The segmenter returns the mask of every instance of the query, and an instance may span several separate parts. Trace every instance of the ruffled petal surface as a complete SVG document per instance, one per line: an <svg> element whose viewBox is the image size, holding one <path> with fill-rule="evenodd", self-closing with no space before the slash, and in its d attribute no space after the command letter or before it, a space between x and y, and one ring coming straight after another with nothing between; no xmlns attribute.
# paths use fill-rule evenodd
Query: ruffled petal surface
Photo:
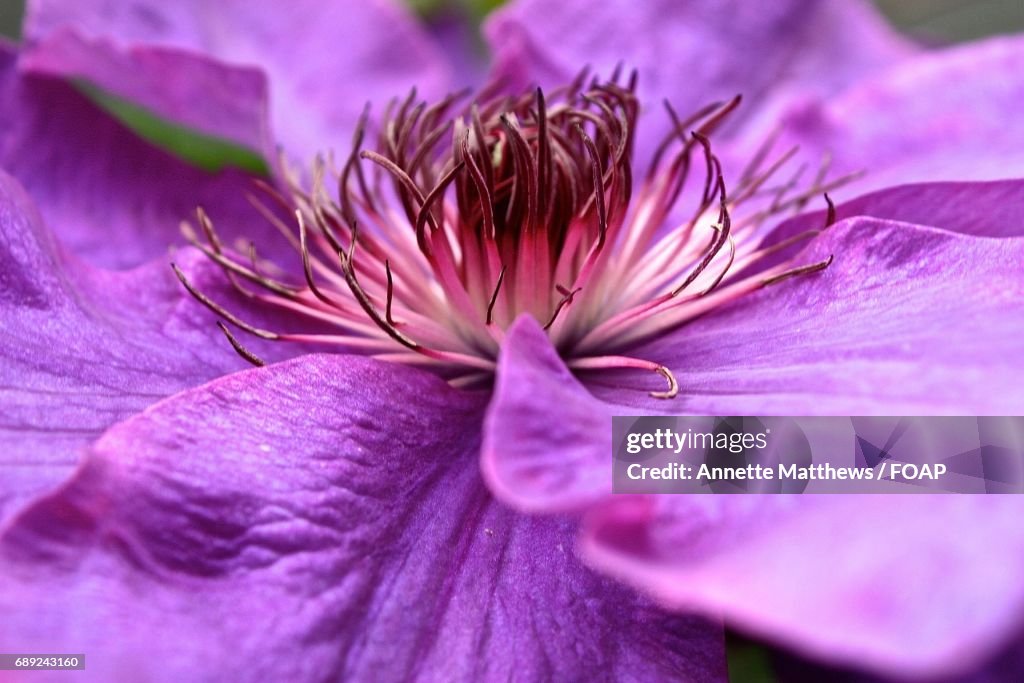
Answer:
<svg viewBox="0 0 1024 683"><path fill-rule="evenodd" d="M484 28L494 54L494 73L516 87L536 82L546 86L566 84L587 64L600 75L609 75L618 64L639 70L640 96L650 112L641 125L641 150L670 129L669 119L660 111L662 99L668 98L680 112L693 111L710 102L729 99L741 93L747 101L736 117L773 121L779 105L795 97L815 97L828 94L914 51L888 27L867 3L802 0L756 4L707 0L638 2L618 0L596 3L579 0L551 3L541 0L520 0L493 14Z"/></svg>
<svg viewBox="0 0 1024 683"><path fill-rule="evenodd" d="M182 220L194 218L196 206L204 206L227 242L244 235L273 248L284 242L272 227L253 209L245 195L254 191L251 177L230 169L214 175L193 167L143 141L89 101L66 82L19 73L14 52L0 50L0 168L17 177L36 201L48 226L68 249L95 265L111 268L129 268L166 253L170 245L183 243L179 227Z"/></svg>
<svg viewBox="0 0 1024 683"><path fill-rule="evenodd" d="M1019 111L1024 101L1024 36L991 39L933 53L922 54L864 81L825 101L809 100L793 106L780 117L783 133L780 145L801 144L801 153L811 159L822 152L831 152L836 172L865 171L867 175L855 185L861 192L899 183L933 181L999 180L1024 176L1024 129L1014 123L1011 112Z"/></svg>
<svg viewBox="0 0 1024 683"><path fill-rule="evenodd" d="M23 189L10 176L0 173L0 317L3 321L0 349L0 461L4 475L0 483L0 525L29 499L66 478L78 460L80 450L110 426L166 396L219 375L246 366L220 335L211 316L184 291L163 259L128 272L116 273L93 269L66 255L55 243ZM210 294L233 306L241 306L207 260L192 250L177 255L181 267Z"/></svg>
<svg viewBox="0 0 1024 683"><path fill-rule="evenodd" d="M0 586L0 646L9 651L86 651L90 680L206 681L437 680L724 681L722 632L704 620L661 613L624 586L584 569L573 554L574 521L523 517L494 502L481 482L477 465L481 395L461 393L425 372L354 357L316 355L229 376L176 396L111 429L96 443L69 484L23 513L0 541L7 570Z"/></svg>
<svg viewBox="0 0 1024 683"><path fill-rule="evenodd" d="M142 104L163 116L263 150L261 96L247 74L255 72L270 84L270 121L275 136L291 154L304 160L333 148L346 153L352 128L366 101L381 107L392 97L403 96L414 85L426 96L442 94L449 86L450 70L438 45L400 3L387 0L321 2L301 0L284 3L256 3L234 0L213 3L197 0L170 3L148 0L126 3L115 0L33 0L27 14L25 35L34 46L30 52L39 68L68 77L85 77L107 90ZM231 64L234 75L196 82L197 64L206 59L219 69ZM236 130L221 126L218 117L233 106L248 113ZM225 105L206 116L210 98Z"/></svg>

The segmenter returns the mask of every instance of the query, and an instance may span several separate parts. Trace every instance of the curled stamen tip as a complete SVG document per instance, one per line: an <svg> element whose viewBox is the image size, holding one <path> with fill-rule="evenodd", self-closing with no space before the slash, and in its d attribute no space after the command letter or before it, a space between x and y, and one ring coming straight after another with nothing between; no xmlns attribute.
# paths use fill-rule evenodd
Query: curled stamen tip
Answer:
<svg viewBox="0 0 1024 683"><path fill-rule="evenodd" d="M654 391L650 392L650 396L660 399L673 399L678 395L679 389L678 383L672 372L665 366L660 365L654 369L667 380L669 387L667 391Z"/></svg>
<svg viewBox="0 0 1024 683"><path fill-rule="evenodd" d="M216 320L216 324L228 340L231 345L238 355L256 367L262 367L267 364L263 359L253 353L243 346L231 332L224 323Z"/></svg>

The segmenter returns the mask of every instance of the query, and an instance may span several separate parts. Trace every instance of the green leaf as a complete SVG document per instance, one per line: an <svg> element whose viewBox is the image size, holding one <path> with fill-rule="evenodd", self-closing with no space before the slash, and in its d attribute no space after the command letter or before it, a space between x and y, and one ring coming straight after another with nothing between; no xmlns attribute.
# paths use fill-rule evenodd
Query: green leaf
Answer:
<svg viewBox="0 0 1024 683"><path fill-rule="evenodd" d="M265 176L269 174L267 163L261 154L247 147L226 139L202 133L182 125L166 120L148 109L106 91L84 79L72 79L73 85L88 98L142 138L167 151L188 163L211 172L216 172L228 167L238 168L253 174Z"/></svg>
<svg viewBox="0 0 1024 683"><path fill-rule="evenodd" d="M496 10L505 4L507 0L471 0L470 4L474 7L478 16L483 17Z"/></svg>
<svg viewBox="0 0 1024 683"><path fill-rule="evenodd" d="M445 11L457 11L470 18L477 24L487 17L486 16L506 3L508 0L406 0L407 4L422 17L428 19Z"/></svg>
<svg viewBox="0 0 1024 683"><path fill-rule="evenodd" d="M728 671L728 679L730 683L777 683L777 679L768 649L763 646L739 636L731 631L726 632L726 651Z"/></svg>

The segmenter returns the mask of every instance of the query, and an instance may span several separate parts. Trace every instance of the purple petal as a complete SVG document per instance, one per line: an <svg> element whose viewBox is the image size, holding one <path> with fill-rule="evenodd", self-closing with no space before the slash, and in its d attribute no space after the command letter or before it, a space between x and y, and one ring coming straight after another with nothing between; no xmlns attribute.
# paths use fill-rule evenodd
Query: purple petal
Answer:
<svg viewBox="0 0 1024 683"><path fill-rule="evenodd" d="M0 352L0 462L5 476L0 481L0 524L30 498L62 480L77 462L79 450L112 424L177 391L246 365L222 339L209 314L187 295L164 260L122 274L95 270L65 256L45 229L28 197L13 178L0 173L0 317L3 321ZM178 254L181 266L213 295L224 298L226 286L211 286L212 265L193 251Z"/></svg>
<svg viewBox="0 0 1024 683"><path fill-rule="evenodd" d="M431 10L425 21L432 38L446 57L452 71L451 81L454 90L467 87L477 88L485 83L489 66L489 53L482 41L470 8L453 5L448 7L443 4Z"/></svg>
<svg viewBox="0 0 1024 683"><path fill-rule="evenodd" d="M964 234L985 237L1024 237L1024 224L1019 219L1024 199L1024 179L989 182L944 182L903 185L877 191L838 205L836 211L836 220L862 216L933 227ZM784 222L767 234L761 246L772 246L806 231L822 228L827 218L824 210L799 215ZM760 271L792 259L805 246L803 242L798 242L760 261L749 272Z"/></svg>
<svg viewBox="0 0 1024 683"><path fill-rule="evenodd" d="M1024 129L1011 123L1007 113L1019 110L1024 99L1024 79L1019 76L1024 65L1024 37L994 39L936 53L927 53L852 88L827 102L808 102L795 107L784 116L784 139L800 145L809 158L823 151L831 152L837 171L866 170L869 174L856 185L861 191L901 183L934 180L992 180L1024 176Z"/></svg>
<svg viewBox="0 0 1024 683"><path fill-rule="evenodd" d="M932 228L870 218L852 218L838 224L818 238L799 256L799 262L814 263L834 254L835 260L827 270L766 287L726 308L677 329L629 353L663 363L675 371L682 393L670 406L643 393L650 379L633 373L616 378L597 376L591 388L601 397L661 411L702 414L965 415L1015 414L1024 411L1024 388L1019 381L1024 339L1018 332L1024 324L1024 280L1020 275L1024 259L1024 238L997 239L973 237Z"/></svg>
<svg viewBox="0 0 1024 683"><path fill-rule="evenodd" d="M647 2L612 0L604 2L521 0L494 14L484 28L495 55L495 73L517 85L538 81L543 85L558 85L569 82L586 64L599 73L610 73L618 63L639 71L640 95L649 110L660 110L662 98L667 98L682 112L693 111L706 104L742 94L747 101L738 116L770 119L778 104L791 98L827 95L863 76L913 52L865 3L794 0L764 4L707 0ZM669 127L668 118L658 113L644 121L641 132L648 141L660 137Z"/></svg>
<svg viewBox="0 0 1024 683"><path fill-rule="evenodd" d="M254 88L239 75L211 82L216 92L194 86L190 72L200 53L231 64L259 67L270 83L270 115L274 130L289 152L305 159L334 147L347 152L350 132L366 101L380 105L416 85L424 95L437 95L448 87L449 71L440 49L399 3L382 0L363 2L296 0L284 4L232 1L212 3L199 0L172 3L148 1L126 3L115 0L37 0L31 4L26 23L26 35L35 44L33 56L61 75L87 77L103 88L146 105L162 115L215 133L217 113L204 119L204 98L223 98L228 106L234 97L251 116L242 122L239 132L223 131L231 139L250 145L261 113L252 107L260 101ZM197 113L202 120L184 120L190 113ZM168 89L168 78L182 87Z"/></svg>
<svg viewBox="0 0 1024 683"><path fill-rule="evenodd" d="M166 253L170 244L181 244L180 221L194 216L196 206L203 205L229 243L240 234L255 238L259 243L279 244L283 241L249 204L246 195L254 189L249 177L232 170L213 175L190 166L144 142L92 104L69 85L52 79L20 75L16 70L13 54L0 55L0 166L19 179L40 206L47 223L69 249L94 264L125 269Z"/></svg>
<svg viewBox="0 0 1024 683"><path fill-rule="evenodd" d="M1003 647L1021 626L1020 606L1024 601L1024 529L1019 525L1024 506L1015 496L875 496L700 496L659 496L611 502L591 515L581 544L591 563L642 588L677 609L721 615L738 628L810 656L901 676L955 676L978 665Z"/></svg>
<svg viewBox="0 0 1024 683"><path fill-rule="evenodd" d="M0 587L0 643L9 650L85 650L93 676L106 680L196 681L445 680L667 680L722 681L725 677L721 631L703 620L668 615L650 607L630 591L583 568L573 554L573 521L522 517L493 502L481 482L477 467L481 395L460 393L425 372L346 356L307 356L287 363L233 375L177 396L110 430L95 446L69 485L23 514L2 540L9 578Z"/></svg>
<svg viewBox="0 0 1024 683"><path fill-rule="evenodd" d="M522 510L558 511L580 509L611 491L611 415L615 414L614 406L594 398L566 367L539 324L530 316L521 316L508 331L501 349L494 393L487 413L482 454L482 471L491 490L504 501Z"/></svg>
<svg viewBox="0 0 1024 683"><path fill-rule="evenodd" d="M576 509L610 494L610 415L647 414L855 414L1016 414L1024 411L1024 389L1019 381L1024 347L1024 278L1024 240L970 237L936 229L858 217L839 223L809 246L800 259L812 264L834 253L836 261L824 272L778 283L628 353L665 364L675 373L682 391L672 402L649 397L657 379L642 371L607 371L584 376L585 389L569 374L537 324L523 319L510 331L500 358L494 399L488 415L483 468L492 491L508 503L527 510Z"/></svg>
<svg viewBox="0 0 1024 683"><path fill-rule="evenodd" d="M1011 237L1024 235L1024 227L1019 220L1024 201L1024 179L993 182L953 182L906 185L889 188L864 196L837 207L837 219L859 216L864 216L934 227L968 235L987 237ZM825 212L807 215L804 229L820 224Z"/></svg>
<svg viewBox="0 0 1024 683"><path fill-rule="evenodd" d="M257 69L228 66L204 55L185 52L178 48L144 47L123 50L106 40L85 38L72 30L64 27L27 47L18 67L25 73L83 81L147 109L163 118L212 136L232 141L273 160L274 145L268 134L266 107L268 87L265 76Z"/></svg>

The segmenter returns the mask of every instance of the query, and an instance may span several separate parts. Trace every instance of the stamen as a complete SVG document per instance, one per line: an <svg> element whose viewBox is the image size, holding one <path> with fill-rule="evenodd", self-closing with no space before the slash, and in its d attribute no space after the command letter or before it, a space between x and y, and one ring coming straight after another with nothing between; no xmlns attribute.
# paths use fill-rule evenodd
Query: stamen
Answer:
<svg viewBox="0 0 1024 683"><path fill-rule="evenodd" d="M486 318L486 324L490 326L493 322L493 310L506 273L506 268L502 267L498 277L498 279L491 297L488 304Z"/></svg>
<svg viewBox="0 0 1024 683"><path fill-rule="evenodd" d="M393 279L389 260L385 260L385 266L387 282L386 305L386 313L385 317L388 324L394 327L397 326L392 316L393 292Z"/></svg>
<svg viewBox="0 0 1024 683"><path fill-rule="evenodd" d="M234 336L222 321L215 321L218 327L226 337L233 348L241 357L256 367L261 367L266 365L265 361L245 348Z"/></svg>
<svg viewBox="0 0 1024 683"><path fill-rule="evenodd" d="M672 291L672 297L677 296L691 284L707 267L724 245L729 236L731 225L731 219L727 207L726 192L724 182L720 177L719 182L720 209L719 220L719 228L715 229L717 237L706 255L691 272L679 287Z"/></svg>
<svg viewBox="0 0 1024 683"><path fill-rule="evenodd" d="M650 361L624 356L604 356L569 360L568 367L576 369L644 369L656 372L666 379L669 388L665 391L652 391L648 394L654 398L665 399L671 399L677 396L679 391L679 385L674 375L667 367Z"/></svg>
<svg viewBox="0 0 1024 683"><path fill-rule="evenodd" d="M571 304L576 294L583 290L580 287L573 290L568 290L563 287L559 286L557 288L559 292L563 294L563 298L558 303L548 322L544 325L543 329L548 330L555 321L561 311L567 306Z"/></svg>
<svg viewBox="0 0 1024 683"><path fill-rule="evenodd" d="M824 197L827 203L827 214L825 224L825 228L831 227L836 221L836 208L832 200L827 192L825 192Z"/></svg>
<svg viewBox="0 0 1024 683"><path fill-rule="evenodd" d="M353 226L353 235L348 254L341 251L337 254L347 283L352 294L356 300L373 322L398 343L412 350L419 350L419 344L404 335L379 314L366 293L358 283L354 265L354 255L356 243L355 234L355 226Z"/></svg>
<svg viewBox="0 0 1024 683"><path fill-rule="evenodd" d="M314 280L307 243L307 232L304 219L301 211L296 210L295 213L297 223L299 227L300 243L300 248L304 273L307 284L310 290L318 299L331 306L337 306L334 300L323 293L317 286Z"/></svg>
<svg viewBox="0 0 1024 683"><path fill-rule="evenodd" d="M830 255L826 259L820 262L791 269L777 275L762 280L762 284L766 286L778 283L790 278L801 275L822 271L830 266L834 259L834 255Z"/></svg>
<svg viewBox="0 0 1024 683"><path fill-rule="evenodd" d="M599 251L603 246L607 235L608 223L605 205L604 186L599 154L594 143L579 124L575 124L576 130L582 139L590 160L594 187L594 196L596 201L598 220L598 242L594 250Z"/></svg>
<svg viewBox="0 0 1024 683"><path fill-rule="evenodd" d="M247 323L214 302L193 286L175 263L171 263L171 267L175 274L189 293L200 302L212 311L224 318L236 326L254 335L264 339L275 340L280 338L279 334L258 328Z"/></svg>
<svg viewBox="0 0 1024 683"><path fill-rule="evenodd" d="M303 277L288 278L288 270L258 258L252 241L229 249L202 208L196 214L198 229L183 224L187 240L220 267L232 285L255 305L269 305L332 329L282 334L250 325L197 289L173 263L174 272L190 294L227 323L263 339L330 345L385 360L428 367L458 386L477 386L492 377L507 327L521 314L535 317L572 370L639 369L659 373L669 386L650 395L670 399L681 390L672 372L661 364L629 355L633 346L758 289L829 267L832 257L814 264L792 263L778 252L821 233L836 221L837 211L828 193L852 178L827 179L831 159L825 157L806 188L802 168L777 182L798 152L794 147L769 162L774 135L760 148L729 193L711 138L740 104L741 97L708 105L683 118L666 102L671 128L659 142L635 194L631 160L640 110L635 69L624 82L621 65L610 80L601 82L584 69L569 86L546 92L538 88L515 96L500 95L496 85L471 103L455 106L465 93L455 93L428 107L415 93L391 101L372 130L366 105L353 132L352 147L338 171L330 155L315 158L310 174L300 174L283 163L280 188L260 180L250 202L297 253ZM806 231L767 247L758 237L765 220L802 209L820 192L828 205L824 228ZM255 366L264 362L241 344L223 322L217 322L235 351ZM695 155L703 155L703 178L691 193L687 190ZM755 265L773 253L780 262L757 271ZM691 196L697 206L680 212L681 198Z"/></svg>

